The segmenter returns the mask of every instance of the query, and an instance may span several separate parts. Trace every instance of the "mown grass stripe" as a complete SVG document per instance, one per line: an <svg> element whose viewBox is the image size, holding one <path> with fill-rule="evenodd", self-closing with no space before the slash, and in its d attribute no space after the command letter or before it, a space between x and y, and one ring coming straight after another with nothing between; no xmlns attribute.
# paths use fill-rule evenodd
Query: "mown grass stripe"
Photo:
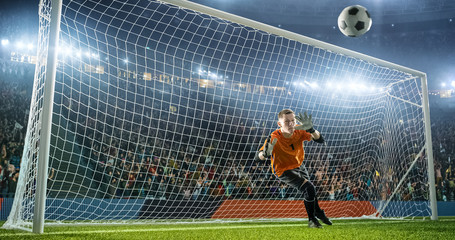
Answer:
<svg viewBox="0 0 455 240"><path fill-rule="evenodd" d="M204 230L212 230L235 229L247 229L262 228L285 227L306 227L306 221L302 221L302 222L290 224L270 224L233 225L225 226L218 224L212 226L208 226L178 227L171 227L161 228L163 227L152 228L152 225L147 225L147 228L121 229L116 228L105 230L89 230L69 231L65 231L45 232L41 235L45 236L48 235L73 235L96 234L114 233L145 232L160 232L181 231ZM382 224L399 223L420 222L424 220L395 220L363 221L365 222L359 221L337 222L335 219L334 226L355 225L367 225ZM0 238L6 237L19 236L33 236L37 234L29 232L16 232L14 233L0 233ZM441 219L440 221L447 221L454 222L455 219ZM153 226L159 226L158 224Z"/></svg>

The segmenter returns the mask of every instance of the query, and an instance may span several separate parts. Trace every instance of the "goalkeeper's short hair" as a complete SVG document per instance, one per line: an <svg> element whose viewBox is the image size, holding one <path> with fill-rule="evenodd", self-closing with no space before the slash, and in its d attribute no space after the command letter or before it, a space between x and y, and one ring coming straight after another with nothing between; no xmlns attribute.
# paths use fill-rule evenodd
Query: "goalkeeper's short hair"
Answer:
<svg viewBox="0 0 455 240"><path fill-rule="evenodd" d="M293 113L295 114L293 110L289 109L285 109L281 110L278 114L278 119L282 118L283 116L289 114Z"/></svg>

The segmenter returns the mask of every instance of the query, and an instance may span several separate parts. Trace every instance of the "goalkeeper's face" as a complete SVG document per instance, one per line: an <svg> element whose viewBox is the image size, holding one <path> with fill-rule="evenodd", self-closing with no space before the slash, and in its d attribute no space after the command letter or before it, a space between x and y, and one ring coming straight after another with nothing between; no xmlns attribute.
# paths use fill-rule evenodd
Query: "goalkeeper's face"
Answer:
<svg viewBox="0 0 455 240"><path fill-rule="evenodd" d="M293 113L289 113L291 114L286 114L281 118L280 118L278 122L278 126L280 127L282 132L288 134L293 134L296 124L295 114Z"/></svg>

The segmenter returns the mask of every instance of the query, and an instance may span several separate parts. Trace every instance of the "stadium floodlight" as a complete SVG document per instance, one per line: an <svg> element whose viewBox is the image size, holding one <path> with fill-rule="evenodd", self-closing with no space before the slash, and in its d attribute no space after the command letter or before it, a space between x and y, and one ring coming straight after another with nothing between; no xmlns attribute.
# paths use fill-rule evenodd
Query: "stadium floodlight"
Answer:
<svg viewBox="0 0 455 240"><path fill-rule="evenodd" d="M9 40L7 39L2 39L1 42L2 46L7 46L9 44Z"/></svg>
<svg viewBox="0 0 455 240"><path fill-rule="evenodd" d="M294 83L293 81L293 86L299 87L303 87L301 88L305 87L306 83L303 81L295 81Z"/></svg>
<svg viewBox="0 0 455 240"><path fill-rule="evenodd" d="M281 29L184 0L112 0L112 4L95 4L91 1L65 1L63 17L61 0L40 0L40 35L34 87L19 180L12 209L4 228L19 228L41 233L45 224L71 224L80 222L94 224L135 221L161 222L167 220L171 223L204 221L283 220L306 218L303 208L303 195L294 189L281 190L279 182L262 163L253 162L254 155L269 133L276 129L276 113L284 108L311 113L318 130L323 133L328 145L305 144L306 161L310 174L321 176L318 195L328 217L368 217L372 218L428 216L437 220L435 183L426 73L421 72ZM71 40L72 46L109 57L109 61L86 59L87 63L82 69L80 61L60 61L64 56L56 54L59 36ZM226 84L216 85L216 81L192 75L200 66L230 76ZM385 91L351 94L348 80L357 83L356 79ZM333 91L324 87L310 88L304 83L316 81L319 86L326 86L330 80L338 90ZM338 186L323 179L340 181L341 193L331 191ZM47 175L51 168L56 170L51 180ZM126 56L132 61L125 72ZM413 192L409 194L407 184L413 185ZM347 80L335 81L333 75Z"/></svg>
<svg viewBox="0 0 455 240"><path fill-rule="evenodd" d="M318 88L318 84L315 82L311 82L307 84L312 88Z"/></svg>
<svg viewBox="0 0 455 240"><path fill-rule="evenodd" d="M356 83L352 83L352 82L348 84L349 88L347 88L351 91L356 91L360 90L360 85Z"/></svg>
<svg viewBox="0 0 455 240"><path fill-rule="evenodd" d="M217 79L218 75L215 73L213 73L209 72L209 77L214 78L212 79Z"/></svg>
<svg viewBox="0 0 455 240"><path fill-rule="evenodd" d="M452 87L455 87L455 81L452 81L451 84Z"/></svg>
<svg viewBox="0 0 455 240"><path fill-rule="evenodd" d="M72 50L69 46L65 45L64 45L61 43L60 42L58 49L58 54L61 54L65 56L70 55L72 54Z"/></svg>
<svg viewBox="0 0 455 240"><path fill-rule="evenodd" d="M24 43L22 41L18 41L16 44L16 48L19 50L23 49L24 47Z"/></svg>

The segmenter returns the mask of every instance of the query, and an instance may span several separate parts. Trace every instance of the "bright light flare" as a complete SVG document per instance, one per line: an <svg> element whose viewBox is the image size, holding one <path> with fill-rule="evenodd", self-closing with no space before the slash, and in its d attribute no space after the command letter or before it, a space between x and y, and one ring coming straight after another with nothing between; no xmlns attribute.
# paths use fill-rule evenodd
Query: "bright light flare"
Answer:
<svg viewBox="0 0 455 240"><path fill-rule="evenodd" d="M24 48L24 44L20 41L16 43L16 47L19 49L23 49Z"/></svg>

